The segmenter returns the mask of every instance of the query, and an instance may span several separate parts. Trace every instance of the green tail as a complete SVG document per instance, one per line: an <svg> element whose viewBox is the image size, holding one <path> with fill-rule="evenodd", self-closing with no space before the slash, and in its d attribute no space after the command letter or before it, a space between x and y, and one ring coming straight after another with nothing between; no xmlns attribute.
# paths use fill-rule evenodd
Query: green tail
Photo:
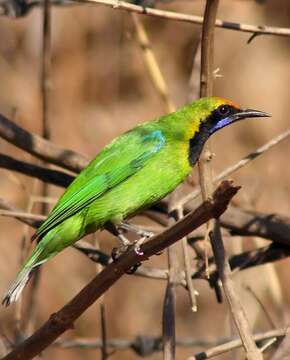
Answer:
<svg viewBox="0 0 290 360"><path fill-rule="evenodd" d="M48 259L40 259L43 249L42 247L37 247L34 251L31 256L25 264L21 271L18 274L14 282L11 284L2 301L2 304L6 306L10 305L12 303L17 301L22 291L29 280L34 270Z"/></svg>

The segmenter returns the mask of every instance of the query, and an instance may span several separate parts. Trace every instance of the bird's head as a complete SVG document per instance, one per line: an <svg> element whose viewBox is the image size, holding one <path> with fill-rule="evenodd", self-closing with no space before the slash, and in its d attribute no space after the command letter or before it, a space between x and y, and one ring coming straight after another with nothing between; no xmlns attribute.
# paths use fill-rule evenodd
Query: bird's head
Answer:
<svg viewBox="0 0 290 360"><path fill-rule="evenodd" d="M237 121L247 118L258 117L266 117L271 116L264 112L256 110L250 109L241 109L241 107L231 101L218 97L209 97L207 98L202 98L194 103L196 107L198 116L196 118L198 122L199 132L202 132L208 136L212 135L216 131Z"/></svg>

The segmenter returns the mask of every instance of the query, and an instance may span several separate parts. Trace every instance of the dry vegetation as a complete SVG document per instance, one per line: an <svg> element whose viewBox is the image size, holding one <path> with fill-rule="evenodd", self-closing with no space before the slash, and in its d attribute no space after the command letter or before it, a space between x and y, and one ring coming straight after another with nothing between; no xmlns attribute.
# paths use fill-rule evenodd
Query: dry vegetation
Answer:
<svg viewBox="0 0 290 360"><path fill-rule="evenodd" d="M111 139L138 123L161 115L167 110L148 74L141 49L136 40L134 24L130 13L98 5L79 5L51 8L51 60L49 86L48 119L52 142L91 158ZM212 164L215 175L289 127L289 66L290 48L289 37L261 35L246 44L251 34L218 28L215 32L215 68L219 69L214 85L214 94L232 99L246 107L263 110L273 115L271 119L248 120L219 132L212 140L212 149L215 154ZM76 321L74 330L66 332L61 339L84 339L99 340L102 335L100 303L105 304L105 325L110 359L138 359L140 354L129 348L127 341L135 341L137 336L162 337L162 315L166 281L125 275ZM42 9L35 8L25 16L17 19L0 17L0 112L31 132L42 134L42 103L41 78L42 46ZM31 299L31 288L26 291L21 305L0 309L1 355L5 354L22 333L30 334L76 294L100 269L87 258L71 247L43 267L38 284ZM218 305L214 291L204 279L192 282L199 293L197 300L198 312L192 312L188 294L182 286L176 287L176 334L177 340L176 359L185 359L216 344L238 336L226 301ZM288 259L275 263L235 272L233 278L254 334L288 326L290 300ZM282 214L290 217L290 193L289 138L231 176L241 188L233 203L239 207L270 214ZM200 25L140 16L149 36L152 48L167 85L171 101L178 106L188 102L194 52L198 45L201 29ZM238 1L220 0L218 18L239 23L290 27L290 4L288 0ZM0 292L2 295L22 263L24 238L29 245L30 228L13 218L0 217L0 248ZM12 171L1 169L0 196L24 211L39 213L42 187L39 181ZM42 354L42 359L107 359L100 349L62 348L53 345ZM270 241L252 236L228 236L227 232L224 237L225 246L230 255L268 245ZM158 8L198 15L203 15L205 1L177 0L171 3L158 4ZM41 164L34 157L1 139L0 152L36 164ZM116 244L115 239L104 231L96 234L101 249L108 254ZM161 256L151 258L146 266L167 269L167 256L165 251ZM192 180L177 190L177 198L193 190L191 186L198 183L198 171L194 170ZM139 215L133 222L159 230L163 227ZM59 187L49 186L48 203L53 203L63 190ZM215 357L217 359L244 359L244 353L240 350ZM118 338L127 349L113 351L109 343ZM191 265L197 266L194 249L187 247ZM276 343L266 352L265 358L273 359ZM148 354L148 359L162 359L161 351ZM182 267L183 259L180 242L176 247ZM288 235L286 226L281 232L286 244ZM197 342L194 346L183 346L187 339ZM194 68L194 83L199 81L198 69Z"/></svg>

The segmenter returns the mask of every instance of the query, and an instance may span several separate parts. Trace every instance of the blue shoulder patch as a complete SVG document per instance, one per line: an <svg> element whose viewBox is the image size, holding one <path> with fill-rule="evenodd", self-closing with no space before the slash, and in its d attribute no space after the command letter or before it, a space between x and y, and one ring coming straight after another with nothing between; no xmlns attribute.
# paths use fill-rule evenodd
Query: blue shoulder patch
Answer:
<svg viewBox="0 0 290 360"><path fill-rule="evenodd" d="M161 131L162 130L156 130L151 133L143 137L143 141L150 140L157 140L157 142L152 151L153 153L157 152L164 146L165 142L165 138Z"/></svg>

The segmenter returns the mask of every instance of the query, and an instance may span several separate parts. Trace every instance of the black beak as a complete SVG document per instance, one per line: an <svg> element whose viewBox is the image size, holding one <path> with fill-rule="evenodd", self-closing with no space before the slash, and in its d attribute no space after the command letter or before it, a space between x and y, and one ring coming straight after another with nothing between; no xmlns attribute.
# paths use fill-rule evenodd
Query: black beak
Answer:
<svg viewBox="0 0 290 360"><path fill-rule="evenodd" d="M244 110L238 111L238 112L232 115L231 116L232 121L235 121L246 118L263 117L271 117L271 115L261 111L250 109L246 109Z"/></svg>

